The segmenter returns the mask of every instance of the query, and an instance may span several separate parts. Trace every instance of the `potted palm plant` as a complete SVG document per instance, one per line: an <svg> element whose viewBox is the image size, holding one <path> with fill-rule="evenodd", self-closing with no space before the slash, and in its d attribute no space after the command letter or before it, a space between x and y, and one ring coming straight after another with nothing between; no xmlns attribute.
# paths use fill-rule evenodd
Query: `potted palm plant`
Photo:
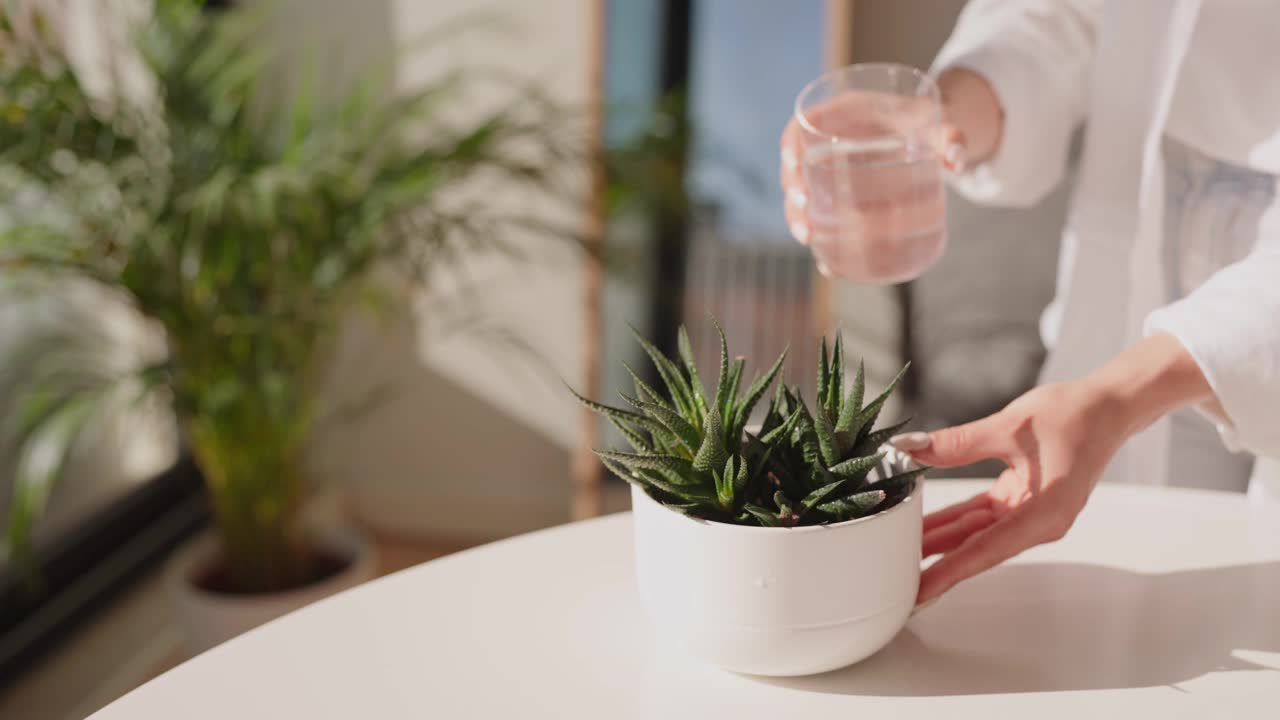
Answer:
<svg viewBox="0 0 1280 720"><path fill-rule="evenodd" d="M48 20L5 4L0 17L0 175L37 200L4 207L9 222L0 235L0 272L93 284L124 300L163 341L154 360L123 372L101 373L61 362L30 379L0 447L18 465L7 546L20 554L63 463L46 460L63 456L81 430L92 426L122 382L166 400L178 421L182 441L205 477L216 532L175 564L176 592L198 650L322 594L367 578L373 570L368 545L352 533L316 532L305 523L303 510L310 486L301 457L320 413L315 386L344 310L380 289L415 286L465 251L501 246L503 231L525 219L499 215L465 186L508 181L548 192L552 160L561 156L553 107L524 90L508 106L460 125L439 109L466 77L453 73L411 94L386 99L376 77L321 94L283 92L276 66L258 42L262 13L201 13L198 2L158 2L128 49L145 92L91 92L68 60L65 47Z"/></svg>
<svg viewBox="0 0 1280 720"><path fill-rule="evenodd" d="M698 656L731 670L761 675L803 675L835 669L857 661L880 649L902 628L914 604L919 581L922 519L919 479L925 470L894 454L883 443L907 423L876 430L874 426L897 381L864 404L865 376L861 363L846 391L843 343L838 336L830 353L824 338L820 349L816 397L810 406L797 390L779 381L758 427L748 428L752 413L784 366L785 352L765 374L746 385L743 358L731 362L724 334L720 331L720 368L715 388L704 386L683 328L678 336L679 359L668 358L647 340L637 337L656 368L664 389L660 392L634 373L635 395L622 395L630 410L578 398L611 421L632 446L631 452L597 451L605 465L632 485L637 582L643 603L660 633Z"/></svg>

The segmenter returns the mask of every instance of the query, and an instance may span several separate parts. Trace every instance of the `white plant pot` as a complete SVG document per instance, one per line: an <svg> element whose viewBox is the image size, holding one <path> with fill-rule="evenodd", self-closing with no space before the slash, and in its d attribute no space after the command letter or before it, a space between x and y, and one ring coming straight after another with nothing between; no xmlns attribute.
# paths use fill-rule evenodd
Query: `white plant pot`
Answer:
<svg viewBox="0 0 1280 720"><path fill-rule="evenodd" d="M178 623L186 638L186 648L191 655L196 655L271 620L376 577L376 555L372 544L365 535L352 529L330 528L317 533L314 540L318 547L348 562L342 571L314 584L285 592L249 595L238 595L212 592L199 587L191 580L210 566L216 557L218 545L214 535L205 533L178 551L169 563L166 578L167 589Z"/></svg>
<svg viewBox="0 0 1280 720"><path fill-rule="evenodd" d="M883 513L837 524L788 528L742 526L698 520L668 509L634 486L632 492L637 580L642 602L659 635L694 655L730 671L767 676L798 676L834 670L864 659L886 645L904 626L914 606L920 577L923 483L919 483L911 496Z"/></svg>

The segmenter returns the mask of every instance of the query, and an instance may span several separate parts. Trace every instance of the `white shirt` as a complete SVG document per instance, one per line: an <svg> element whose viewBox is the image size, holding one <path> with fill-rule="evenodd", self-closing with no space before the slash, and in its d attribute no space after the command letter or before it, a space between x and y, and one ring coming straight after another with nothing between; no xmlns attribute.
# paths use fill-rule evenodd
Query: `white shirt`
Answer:
<svg viewBox="0 0 1280 720"><path fill-rule="evenodd" d="M1166 134L1215 158L1235 165L1280 175L1280 0L1211 0L1202 4L1180 72L1165 128Z"/></svg>
<svg viewBox="0 0 1280 720"><path fill-rule="evenodd" d="M1251 493L1270 467L1269 493L1280 499L1280 264L1280 211L1259 220L1255 247L1244 259L1219 269L1187 296L1171 304L1159 281L1166 263L1161 232L1164 207L1162 141L1168 135L1225 162L1230 154L1259 170L1276 162L1276 124L1280 116L1280 57L1267 46L1280 22L1280 0L971 0L935 63L935 71L954 66L971 67L990 80L1006 114L1001 148L987 163L954 180L956 188L977 202L1020 207L1036 202L1062 180L1073 128L1086 118L1089 127L1062 248L1051 351L1042 379L1050 381L1082 377L1149 332L1162 331L1176 336L1194 357L1227 414L1213 418L1233 444L1267 460L1256 465ZM1166 476L1168 422L1161 421L1127 443L1108 469L1116 478L1159 483ZM1195 36L1199 53L1189 58Z"/></svg>

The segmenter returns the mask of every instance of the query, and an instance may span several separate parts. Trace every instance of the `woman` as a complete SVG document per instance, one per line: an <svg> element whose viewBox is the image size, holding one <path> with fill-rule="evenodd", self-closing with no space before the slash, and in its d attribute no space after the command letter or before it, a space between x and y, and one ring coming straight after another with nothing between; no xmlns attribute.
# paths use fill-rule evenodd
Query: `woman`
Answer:
<svg viewBox="0 0 1280 720"><path fill-rule="evenodd" d="M929 602L958 583L1038 544L1059 538L1068 530L1099 479L1248 490L1253 497L1278 496L1274 459L1280 455L1280 84L1271 77L1280 67L1280 3L1269 0L1140 2L1068 0L972 0L934 64L943 99L944 122L934 141L960 192L981 203L1016 206L1033 204L1062 180L1073 129L1088 120L1080 174L1064 234L1056 299L1045 314L1041 330L1050 352L1040 385L991 417L958 427L897 437L894 444L930 465L948 467L996 457L1009 466L988 492L925 518L924 553L943 556L922 576L919 602ZM804 187L796 165L798 133L790 126L783 136L783 181L792 231L801 242L809 235Z"/></svg>

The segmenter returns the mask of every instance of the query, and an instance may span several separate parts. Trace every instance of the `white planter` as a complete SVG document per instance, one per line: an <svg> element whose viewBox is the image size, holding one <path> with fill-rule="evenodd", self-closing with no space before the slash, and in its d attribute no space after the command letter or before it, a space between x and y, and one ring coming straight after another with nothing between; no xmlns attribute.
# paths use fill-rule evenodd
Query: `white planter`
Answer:
<svg viewBox="0 0 1280 720"><path fill-rule="evenodd" d="M913 608L920 576L923 482L910 497L881 514L831 525L790 528L765 528L701 521L668 509L637 488L632 489L637 580L642 602L659 634L692 654L731 671L768 676L794 676L825 672L860 661L883 647L902 629Z"/></svg>
<svg viewBox="0 0 1280 720"><path fill-rule="evenodd" d="M217 551L216 538L211 534L202 535L178 551L169 563L166 579L167 590L180 628L185 633L188 653L195 655L262 624L319 600L373 579L376 574L376 558L373 546L366 536L354 530L331 528L318 533L315 541L319 547L349 562L342 571L318 583L286 592L255 595L236 595L211 592L197 587L192 581L193 577L212 563Z"/></svg>

